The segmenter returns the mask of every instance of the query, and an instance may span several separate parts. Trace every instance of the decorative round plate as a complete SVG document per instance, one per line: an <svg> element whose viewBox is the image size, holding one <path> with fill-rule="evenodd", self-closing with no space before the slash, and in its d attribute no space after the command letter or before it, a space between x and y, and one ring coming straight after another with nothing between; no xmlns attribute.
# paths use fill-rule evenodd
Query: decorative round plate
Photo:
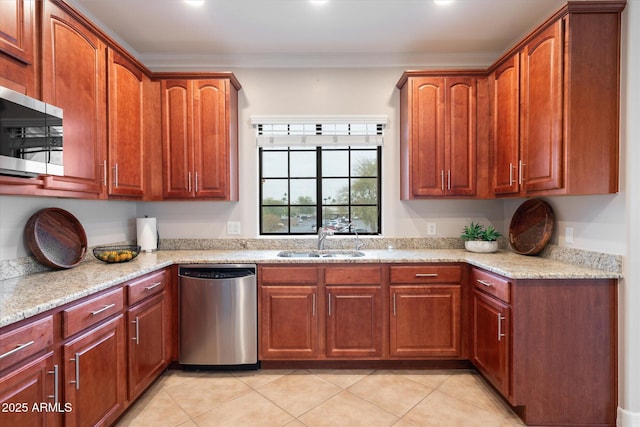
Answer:
<svg viewBox="0 0 640 427"><path fill-rule="evenodd" d="M526 201L517 209L512 218L509 229L509 239L512 249L519 254L528 255L535 255L542 251L548 243L552 235L555 221L555 217L551 206L545 201L538 199L531 199Z"/></svg>
<svg viewBox="0 0 640 427"><path fill-rule="evenodd" d="M87 237L84 229L76 217L67 211L59 208L46 208L35 213L28 221L25 227L25 238L27 245L38 262L46 266L56 269L66 269L76 266L85 256L87 249Z"/></svg>

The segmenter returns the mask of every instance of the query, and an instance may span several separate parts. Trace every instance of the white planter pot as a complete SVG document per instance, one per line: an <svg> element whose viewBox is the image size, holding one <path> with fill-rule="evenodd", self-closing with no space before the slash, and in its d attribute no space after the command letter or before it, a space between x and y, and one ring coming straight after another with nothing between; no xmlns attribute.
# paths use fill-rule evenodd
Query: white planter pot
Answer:
<svg viewBox="0 0 640 427"><path fill-rule="evenodd" d="M497 251L498 247L498 241L465 241L465 249L471 252L480 253L489 253Z"/></svg>

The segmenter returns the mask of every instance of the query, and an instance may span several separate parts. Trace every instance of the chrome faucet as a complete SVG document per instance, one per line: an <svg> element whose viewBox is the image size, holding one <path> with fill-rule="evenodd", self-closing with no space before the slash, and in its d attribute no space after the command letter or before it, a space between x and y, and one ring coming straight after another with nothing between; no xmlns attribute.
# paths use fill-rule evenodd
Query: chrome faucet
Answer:
<svg viewBox="0 0 640 427"><path fill-rule="evenodd" d="M318 241L317 246L318 250L323 250L324 248L324 244L327 237L333 234L333 232L331 229L324 227L319 227L318 230Z"/></svg>
<svg viewBox="0 0 640 427"><path fill-rule="evenodd" d="M356 227L353 223L349 223L348 226L349 230L353 230L355 237L354 249L357 251L361 249L364 244L359 238Z"/></svg>

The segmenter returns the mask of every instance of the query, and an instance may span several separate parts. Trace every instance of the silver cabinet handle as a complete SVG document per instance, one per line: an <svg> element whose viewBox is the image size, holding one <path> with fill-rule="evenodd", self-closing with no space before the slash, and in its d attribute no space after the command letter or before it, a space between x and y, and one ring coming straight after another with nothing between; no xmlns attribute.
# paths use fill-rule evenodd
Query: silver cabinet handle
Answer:
<svg viewBox="0 0 640 427"><path fill-rule="evenodd" d="M315 316L316 312L316 295L314 292L312 295L312 316Z"/></svg>
<svg viewBox="0 0 640 427"><path fill-rule="evenodd" d="M71 359L70 360L70 361L75 362L75 381L70 381L71 384L75 384L76 391L80 389L80 355L79 353L75 353L75 358Z"/></svg>
<svg viewBox="0 0 640 427"><path fill-rule="evenodd" d="M518 183L521 185L523 184L523 180L524 180L523 176L523 172L524 166L526 166L526 164L524 164L520 159L519 164L519 170L518 175L519 175L518 179Z"/></svg>
<svg viewBox="0 0 640 427"><path fill-rule="evenodd" d="M118 186L118 163L115 163L114 168L114 183L116 189Z"/></svg>
<svg viewBox="0 0 640 427"><path fill-rule="evenodd" d="M476 280L477 282L487 287L492 287L494 286L490 283L483 280L477 279Z"/></svg>
<svg viewBox="0 0 640 427"><path fill-rule="evenodd" d="M423 277L438 277L438 273L416 273L415 276L416 278Z"/></svg>
<svg viewBox="0 0 640 427"><path fill-rule="evenodd" d="M135 341L136 345L139 345L139 318L140 317L136 316L135 320L131 322L131 323L135 324L135 337L131 339L134 341Z"/></svg>
<svg viewBox="0 0 640 427"><path fill-rule="evenodd" d="M58 365L54 365L53 370L48 372L49 374L53 374L54 376L54 388L53 395L49 395L48 398L53 399L54 399L54 403L58 403L59 399L59 395L58 391L59 387L58 385L59 379L59 367Z"/></svg>
<svg viewBox="0 0 640 427"><path fill-rule="evenodd" d="M497 333L498 337L498 341L501 341L501 338L506 336L502 332L502 320L504 320L506 318L500 314L502 313L499 313L497 314L498 318L498 331Z"/></svg>
<svg viewBox="0 0 640 427"><path fill-rule="evenodd" d="M188 191L191 192L192 190L191 180L192 176L191 177L191 172L188 172Z"/></svg>
<svg viewBox="0 0 640 427"><path fill-rule="evenodd" d="M105 158L100 166L100 167L102 170L102 184L105 185L107 184L107 162Z"/></svg>
<svg viewBox="0 0 640 427"><path fill-rule="evenodd" d="M197 193L199 190L199 175L197 171L195 173L195 192Z"/></svg>
<svg viewBox="0 0 640 427"><path fill-rule="evenodd" d="M144 288L144 290L148 291L153 289L163 284L161 283L163 282L157 282Z"/></svg>
<svg viewBox="0 0 640 427"><path fill-rule="evenodd" d="M510 163L509 166L509 186L512 186L514 183L513 174L514 166L513 168L513 163Z"/></svg>
<svg viewBox="0 0 640 427"><path fill-rule="evenodd" d="M396 294L394 291L393 298L393 315L395 318L396 314Z"/></svg>
<svg viewBox="0 0 640 427"><path fill-rule="evenodd" d="M90 312L91 316L95 316L115 306L115 303L111 303L113 304L106 305L102 308L98 310Z"/></svg>
<svg viewBox="0 0 640 427"><path fill-rule="evenodd" d="M0 359L7 357L20 351L21 350L34 344L34 341L32 341L22 344L18 344L15 348L1 355L0 354Z"/></svg>
<svg viewBox="0 0 640 427"><path fill-rule="evenodd" d="M450 191L451 189L451 170L448 170L447 173L447 190Z"/></svg>
<svg viewBox="0 0 640 427"><path fill-rule="evenodd" d="M328 316L331 316L331 293L328 293Z"/></svg>
<svg viewBox="0 0 640 427"><path fill-rule="evenodd" d="M444 170L441 170L441 190L444 191Z"/></svg>

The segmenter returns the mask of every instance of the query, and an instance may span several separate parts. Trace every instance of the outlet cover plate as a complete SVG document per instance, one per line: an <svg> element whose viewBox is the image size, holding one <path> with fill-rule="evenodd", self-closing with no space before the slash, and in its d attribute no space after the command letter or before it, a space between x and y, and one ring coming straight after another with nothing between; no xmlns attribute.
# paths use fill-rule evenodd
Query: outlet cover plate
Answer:
<svg viewBox="0 0 640 427"><path fill-rule="evenodd" d="M236 221L231 221L227 222L227 234L230 235L240 235L241 233L241 223Z"/></svg>

